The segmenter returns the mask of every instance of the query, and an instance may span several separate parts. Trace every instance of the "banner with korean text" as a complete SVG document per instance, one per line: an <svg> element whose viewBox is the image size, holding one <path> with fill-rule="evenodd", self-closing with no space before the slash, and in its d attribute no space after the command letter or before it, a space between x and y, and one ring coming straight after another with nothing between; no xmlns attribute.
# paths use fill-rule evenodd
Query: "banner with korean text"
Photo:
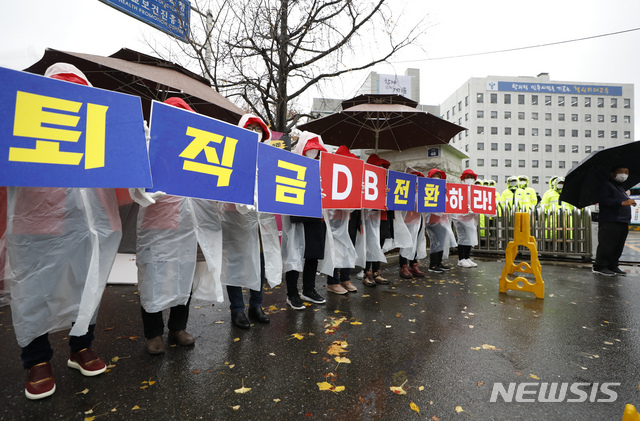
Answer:
<svg viewBox="0 0 640 421"><path fill-rule="evenodd" d="M320 178L320 162L279 148L260 143L258 147L258 211L279 214L322 218L322 213Z"/></svg>
<svg viewBox="0 0 640 421"><path fill-rule="evenodd" d="M140 98L128 95L49 78L24 72L0 68L0 185L8 186L61 187L147 187L152 186Z"/></svg>
<svg viewBox="0 0 640 421"><path fill-rule="evenodd" d="M253 205L256 173L258 134L221 121L176 107L154 101L152 105L151 124L151 139L149 145L149 153L154 184L153 191L162 191L168 194Z"/></svg>
<svg viewBox="0 0 640 421"><path fill-rule="evenodd" d="M418 189L417 208L418 212L433 213L442 213L446 212L446 195L447 187L446 180L432 178L418 177Z"/></svg>
<svg viewBox="0 0 640 421"><path fill-rule="evenodd" d="M496 215L497 211L495 188L486 186L471 185L470 187L469 204L471 211L477 214Z"/></svg>
<svg viewBox="0 0 640 421"><path fill-rule="evenodd" d="M387 170L384 168L365 163L364 168L364 174L362 198L362 207L365 209L375 209L384 210L386 204Z"/></svg>
<svg viewBox="0 0 640 421"><path fill-rule="evenodd" d="M469 213L469 185L456 183L447 183L446 187L447 189L446 213L451 214Z"/></svg>
<svg viewBox="0 0 640 421"><path fill-rule="evenodd" d="M362 206L362 185L364 169L364 161L346 156L327 153L322 153L320 157L321 187L325 196L322 200L322 207L326 209L360 209Z"/></svg>
<svg viewBox="0 0 640 421"><path fill-rule="evenodd" d="M388 210L400 210L415 211L416 191L417 176L416 175L389 170L388 173L388 180L387 184L389 189L387 196L387 206Z"/></svg>

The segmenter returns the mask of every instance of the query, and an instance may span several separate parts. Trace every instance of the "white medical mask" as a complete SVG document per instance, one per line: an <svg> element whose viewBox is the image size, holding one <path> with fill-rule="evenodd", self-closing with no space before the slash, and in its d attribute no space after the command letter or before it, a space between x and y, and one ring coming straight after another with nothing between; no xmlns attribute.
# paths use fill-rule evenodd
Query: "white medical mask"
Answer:
<svg viewBox="0 0 640 421"><path fill-rule="evenodd" d="M558 183L556 187L557 190L560 191L563 189L564 184L562 183Z"/></svg>
<svg viewBox="0 0 640 421"><path fill-rule="evenodd" d="M509 181L509 186L513 187L517 186L517 181L511 181L510 183Z"/></svg>
<svg viewBox="0 0 640 421"><path fill-rule="evenodd" d="M467 178L463 180L465 184L471 185L474 184L475 180L471 178Z"/></svg>
<svg viewBox="0 0 640 421"><path fill-rule="evenodd" d="M628 178L628 174L619 173L621 174L615 174L615 179L616 181L621 183L625 182Z"/></svg>
<svg viewBox="0 0 640 421"><path fill-rule="evenodd" d="M518 181L518 187L523 188L527 187L526 186L526 181Z"/></svg>
<svg viewBox="0 0 640 421"><path fill-rule="evenodd" d="M318 156L319 152L317 149L311 149L307 151L306 150L305 156L306 156L310 158L314 159Z"/></svg>

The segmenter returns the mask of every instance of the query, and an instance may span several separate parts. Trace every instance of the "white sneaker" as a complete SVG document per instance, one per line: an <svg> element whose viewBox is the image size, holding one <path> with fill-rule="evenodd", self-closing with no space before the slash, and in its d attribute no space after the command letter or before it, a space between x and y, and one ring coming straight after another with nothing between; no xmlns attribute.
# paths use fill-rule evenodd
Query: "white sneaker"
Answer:
<svg viewBox="0 0 640 421"><path fill-rule="evenodd" d="M467 261L467 262L469 266L467 267L476 267L478 266L477 263L473 262L470 258L465 260Z"/></svg>
<svg viewBox="0 0 640 421"><path fill-rule="evenodd" d="M469 268L471 267L467 259L463 259L458 262L458 266L464 267L465 268Z"/></svg>
<svg viewBox="0 0 640 421"><path fill-rule="evenodd" d="M364 279L364 270L361 270L356 276L356 278L360 280Z"/></svg>

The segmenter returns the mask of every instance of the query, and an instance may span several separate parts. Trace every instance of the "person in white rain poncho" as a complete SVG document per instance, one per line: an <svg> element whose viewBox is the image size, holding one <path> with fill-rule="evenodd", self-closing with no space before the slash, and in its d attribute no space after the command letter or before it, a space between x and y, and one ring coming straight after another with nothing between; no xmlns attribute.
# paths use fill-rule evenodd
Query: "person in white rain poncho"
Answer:
<svg viewBox="0 0 640 421"><path fill-rule="evenodd" d="M233 325L243 329L250 329L249 319L265 324L271 321L262 309L262 287L265 276L271 287L278 285L282 277L282 261L276 220L273 214L256 212L255 206L236 205L227 203L220 203L223 235L223 257L222 282L226 284ZM246 113L241 119L238 126L258 133L261 142L270 144L271 132L265 123L259 117ZM247 286L250 290L248 320L244 312L245 305L243 299L242 286Z"/></svg>
<svg viewBox="0 0 640 421"><path fill-rule="evenodd" d="M10 287L13 325L17 340L22 349L21 357L24 368L29 370L25 392L28 399L39 399L52 395L56 388L50 363L53 353L47 334L72 327L69 338L70 354L67 365L80 371L85 376L98 375L106 370L105 364L91 348L99 305L122 235L115 190L96 188L64 188L8 187L6 244L9 269L6 274ZM45 76L70 82L91 86L83 73L74 66L66 63L56 63L47 69Z"/></svg>
<svg viewBox="0 0 640 421"><path fill-rule="evenodd" d="M425 223L425 214L412 211L396 211L396 219L400 218L408 229L411 236L411 245L408 247L402 247L399 251L399 275L403 278L423 277L426 275L418 268L418 259L423 259L427 256L426 249L426 239L424 231ZM404 172L415 175L419 177L424 177L424 174L408 166Z"/></svg>
<svg viewBox="0 0 640 421"><path fill-rule="evenodd" d="M170 308L168 323L169 339L183 346L193 345L195 340L186 330L189 313L189 304L191 297L206 300L223 301L222 286L220 280L222 233L218 209L215 201L168 195L158 192L150 194L141 189L130 189L131 198L141 205L137 223L137 250L138 284L141 306L141 311L147 352L154 355L165 353L163 337L164 327L162 311ZM179 98L168 98L165 103L193 112L189 105Z"/></svg>
<svg viewBox="0 0 640 421"><path fill-rule="evenodd" d="M330 246L331 236L327 234L327 227L322 218L300 217L282 215L283 228L282 239L282 256L287 287L287 304L292 308L298 310L305 310L303 300L318 304L323 304L327 301L318 294L315 288L315 278L319 261L330 256ZM327 152L320 136L305 131L301 135L294 150L295 153L314 159L319 158L321 152ZM320 270L327 274L333 274L333 268L330 257ZM299 272L303 272L303 290L301 295L297 289ZM329 252L325 254L325 245Z"/></svg>
<svg viewBox="0 0 640 421"><path fill-rule="evenodd" d="M430 255L429 272L441 273L452 268L443 264L442 260L448 258L449 254L449 248L457 246L448 215L443 213L431 213L428 218L426 226L430 244ZM433 169L428 172L428 178L446 179L446 174L442 171L438 169Z"/></svg>
<svg viewBox="0 0 640 421"><path fill-rule="evenodd" d="M459 256L458 266L468 268L475 267L478 265L470 259L470 254L472 247L478 245L478 234L477 230L478 224L478 215L473 214L470 210L468 214L457 214L452 217L454 226L456 230L458 241L458 258ZM471 169L467 169L461 174L461 179L465 184L472 185L477 179L477 175Z"/></svg>

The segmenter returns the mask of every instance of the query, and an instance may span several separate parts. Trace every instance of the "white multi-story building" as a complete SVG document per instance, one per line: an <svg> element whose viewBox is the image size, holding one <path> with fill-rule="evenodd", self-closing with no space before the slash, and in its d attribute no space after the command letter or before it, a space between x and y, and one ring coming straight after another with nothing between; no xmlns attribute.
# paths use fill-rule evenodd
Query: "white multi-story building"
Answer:
<svg viewBox="0 0 640 421"><path fill-rule="evenodd" d="M548 188L548 181L553 175L563 176L591 152L634 140L633 84L621 84L551 81L547 73L542 73L535 77L521 77L491 76L483 78L471 78L440 105L440 117L469 129L453 138L449 144L468 154L469 158L464 158L462 168L472 168L482 178L495 180L499 191L505 187L508 176L528 175L531 185L541 196Z"/></svg>

